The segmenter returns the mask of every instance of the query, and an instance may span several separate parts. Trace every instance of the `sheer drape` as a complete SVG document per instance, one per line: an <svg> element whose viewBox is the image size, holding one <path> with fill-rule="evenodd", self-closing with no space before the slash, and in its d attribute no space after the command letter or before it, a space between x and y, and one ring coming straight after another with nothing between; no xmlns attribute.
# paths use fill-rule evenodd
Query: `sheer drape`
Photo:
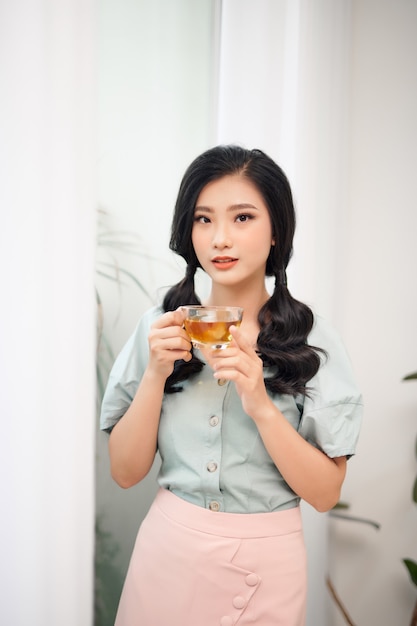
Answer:
<svg viewBox="0 0 417 626"><path fill-rule="evenodd" d="M13 626L92 626L94 497L93 493L95 393L94 363L95 353L94 265L96 211L94 147L95 66L94 61L95 3L91 0L41 1L2 2L0 6L0 160L1 164L0 207L0 250L2 281L2 305L0 309L1 425L1 568L0 607L1 623Z"/></svg>
<svg viewBox="0 0 417 626"><path fill-rule="evenodd" d="M299 220L294 257L289 270L290 287L294 295L311 304L330 319L334 318L337 306L336 293L333 289L336 273L336 265L333 244L344 206L345 179L347 152L347 105L350 2L343 0L260 0L255 3L250 0L224 0L221 13L217 141L221 143L236 142L251 147L260 147L270 154L287 172L293 187ZM327 518L305 505L304 510L306 539L309 555L309 578L308 625L326 624L328 594L325 585L327 566Z"/></svg>

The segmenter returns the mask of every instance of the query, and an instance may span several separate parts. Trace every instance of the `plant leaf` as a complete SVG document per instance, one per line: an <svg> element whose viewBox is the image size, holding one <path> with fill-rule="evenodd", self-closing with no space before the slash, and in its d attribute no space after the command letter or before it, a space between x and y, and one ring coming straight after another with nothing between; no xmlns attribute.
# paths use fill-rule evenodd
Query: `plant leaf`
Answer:
<svg viewBox="0 0 417 626"><path fill-rule="evenodd" d="M340 513L334 512L334 508L329 512L329 516L335 518L369 525L378 530L380 529L380 524L372 520L364 518L348 515Z"/></svg>
<svg viewBox="0 0 417 626"><path fill-rule="evenodd" d="M338 510L342 509L345 510L349 508L350 508L350 504L342 501L339 501L333 508L332 510Z"/></svg>
<svg viewBox="0 0 417 626"><path fill-rule="evenodd" d="M417 562L410 559L405 558L404 560L403 558L403 562L407 568L412 582L413 582L413 584L417 586Z"/></svg>
<svg viewBox="0 0 417 626"><path fill-rule="evenodd" d="M125 269L119 267L119 271L129 278L143 293L145 295L149 298L152 298L147 290L142 284L135 276L133 273Z"/></svg>
<svg viewBox="0 0 417 626"><path fill-rule="evenodd" d="M116 283L120 286L126 285L128 283L123 283L119 276L122 274L128 277L142 292L146 296L151 299L150 294L143 284L139 281L133 273L125 269L120 267L115 264L106 263L102 262L101 265L103 266L112 268L115 274L111 274L99 269L95 270L97 274Z"/></svg>
<svg viewBox="0 0 417 626"><path fill-rule="evenodd" d="M414 483L412 494L412 498L413 502L417 504L417 478L416 476Z"/></svg>
<svg viewBox="0 0 417 626"><path fill-rule="evenodd" d="M413 380L417 379L417 372L412 372L414 373L409 374L405 376L404 376L402 380L405 381L409 380Z"/></svg>

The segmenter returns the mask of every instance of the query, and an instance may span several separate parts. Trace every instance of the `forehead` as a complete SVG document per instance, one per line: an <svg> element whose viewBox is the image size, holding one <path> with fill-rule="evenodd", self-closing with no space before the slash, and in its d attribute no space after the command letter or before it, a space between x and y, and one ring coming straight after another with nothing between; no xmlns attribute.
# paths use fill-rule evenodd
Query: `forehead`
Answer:
<svg viewBox="0 0 417 626"><path fill-rule="evenodd" d="M225 207L237 205L250 204L259 209L267 209L263 196L255 184L246 177L238 174L233 175L227 175L208 183L201 191L197 199L196 208L200 206L211 207Z"/></svg>

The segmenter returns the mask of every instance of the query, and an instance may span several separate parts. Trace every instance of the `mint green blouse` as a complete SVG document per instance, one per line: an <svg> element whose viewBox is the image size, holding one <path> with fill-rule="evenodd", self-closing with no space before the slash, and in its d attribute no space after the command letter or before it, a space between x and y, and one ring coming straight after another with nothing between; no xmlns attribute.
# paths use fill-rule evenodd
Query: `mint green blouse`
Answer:
<svg viewBox="0 0 417 626"><path fill-rule="evenodd" d="M299 498L286 483L267 452L254 422L244 411L233 383L214 380L211 368L207 364L200 373L181 383L184 391L164 395L158 434L158 447L161 459L158 483L189 502L212 510L239 513L251 513L275 511L298 506ZM309 337L309 344L323 348L326 352L318 372L308 384L310 391L308 397L270 394L274 403L303 438L331 457L350 456L355 453L362 416L362 398L353 377L351 365L343 344L334 329L319 316L315 316L315 323ZM155 306L144 315L114 363L103 400L100 422L102 430L111 429L123 415L132 401L146 366L149 352L148 335L151 324L163 311ZM203 361L202 353L196 352Z"/></svg>

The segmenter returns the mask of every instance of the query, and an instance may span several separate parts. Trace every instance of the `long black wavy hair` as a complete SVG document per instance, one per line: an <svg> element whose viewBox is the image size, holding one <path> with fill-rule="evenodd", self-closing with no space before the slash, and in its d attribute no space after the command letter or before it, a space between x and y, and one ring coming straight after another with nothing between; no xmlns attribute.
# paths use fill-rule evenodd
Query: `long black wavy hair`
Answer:
<svg viewBox="0 0 417 626"><path fill-rule="evenodd" d="M287 287L286 269L292 254L296 219L291 189L285 173L271 158L259 149L248 150L234 145L213 147L196 158L187 169L181 182L175 206L171 231L170 249L184 258L187 264L185 278L167 291L162 304L164 311L174 310L184 304L201 304L195 291L194 274L200 266L192 244L192 233L195 206L200 192L210 182L226 175L238 175L246 177L255 185L263 197L269 212L275 244L271 248L266 265L266 276L275 276L275 285L273 293L259 311L258 318L260 329L257 341L257 351L265 367L269 367L271 374L264 378L266 386L271 392L294 395L308 393L307 384L320 367L320 348L308 345L307 338L313 326L313 313L308 306L292 297ZM169 393L182 390L178 383L202 369L203 363L194 355L190 362L177 361L173 372L166 382L165 391Z"/></svg>

